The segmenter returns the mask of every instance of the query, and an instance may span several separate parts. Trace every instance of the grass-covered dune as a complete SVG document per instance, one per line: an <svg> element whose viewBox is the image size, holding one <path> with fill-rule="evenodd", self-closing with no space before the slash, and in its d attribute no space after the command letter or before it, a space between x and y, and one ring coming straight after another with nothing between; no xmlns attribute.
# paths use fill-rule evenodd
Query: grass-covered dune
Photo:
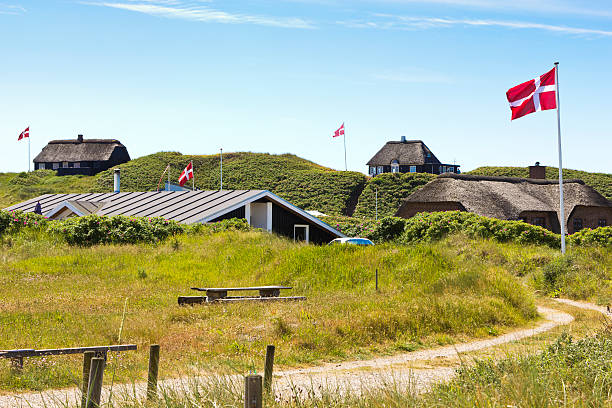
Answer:
<svg viewBox="0 0 612 408"><path fill-rule="evenodd" d="M612 200L612 174L602 173L593 173L584 171L568 169L563 169L563 179L581 179L588 185L595 189L608 199ZM529 177L529 171L528 167L503 167L486 166L480 167L466 173L468 174L490 176L519 177ZM551 179L558 179L558 168L548 166L546 169L546 178Z"/></svg>
<svg viewBox="0 0 612 408"><path fill-rule="evenodd" d="M111 360L120 381L145 378L147 344L161 343L164 375L176 375L205 367L244 372L255 359L260 360L266 344L276 344L278 364L289 366L399 352L497 334L531 322L536 316L533 297L512 273L525 248L482 241L448 240L433 244L406 246L381 245L367 248L299 244L262 232L185 233L158 245L107 245L84 248L70 246L36 230L26 229L3 237L0 249L0 349L82 346L118 343L124 303L128 298L121 342L139 344L139 352L127 352ZM185 307L177 307L177 295L191 295L190 286L241 286L279 283L295 287L291 294L308 296L308 301L293 303L251 303ZM77 382L80 360L77 356L27 360L22 375L10 374L9 362L0 360L0 389L37 389L53 386L67 386ZM510 260L504 265L488 253L504 253ZM380 293L374 290L374 270L379 269ZM553 254L548 249L532 248L535 253Z"/></svg>

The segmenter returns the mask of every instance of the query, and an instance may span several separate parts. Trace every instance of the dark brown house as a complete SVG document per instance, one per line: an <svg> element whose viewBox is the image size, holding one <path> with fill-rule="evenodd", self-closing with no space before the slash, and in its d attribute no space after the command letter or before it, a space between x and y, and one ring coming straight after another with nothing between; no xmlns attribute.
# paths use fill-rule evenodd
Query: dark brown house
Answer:
<svg viewBox="0 0 612 408"><path fill-rule="evenodd" d="M402 136L400 141L388 141L368 162L370 176L375 176L382 173L429 173L433 174L452 173L460 173L459 169L459 165L451 164L444 164L440 162L427 146L420 140L406 140L405 136Z"/></svg>
<svg viewBox="0 0 612 408"><path fill-rule="evenodd" d="M444 174L407 197L395 215L405 218L409 218L420 212L448 211L455 210L472 212L482 216L507 220L522 220L528 223L544 227L556 233L560 233L559 208L559 186L557 180L553 180ZM591 187L586 185L580 180L565 180L564 187L565 220L568 233L573 233L583 228L593 228L612 225L612 203Z"/></svg>
<svg viewBox="0 0 612 408"><path fill-rule="evenodd" d="M56 170L59 176L80 174L85 175L93 175L119 164L125 163L131 159L125 146L115 139L84 139L82 135L78 135L77 139L63 140L56 140L50 141L34 159L34 166L35 170L42 169L47 169Z"/></svg>

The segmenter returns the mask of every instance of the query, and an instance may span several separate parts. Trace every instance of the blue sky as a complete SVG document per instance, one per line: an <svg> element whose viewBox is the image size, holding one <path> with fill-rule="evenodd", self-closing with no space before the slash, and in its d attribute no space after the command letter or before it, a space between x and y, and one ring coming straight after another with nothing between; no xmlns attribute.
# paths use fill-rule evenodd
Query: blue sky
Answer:
<svg viewBox="0 0 612 408"><path fill-rule="evenodd" d="M375 1L309 0L198 1L186 0L61 0L30 1L0 0L0 137L4 141L0 171L27 170L27 143L15 141L22 129L31 125L32 158L50 139L73 138L80 132L87 138L117 138L125 144L133 158L162 150L194 154L213 154L219 151L289 152L333 168L344 169L342 141L330 135L342 122L346 123L349 170L367 172L365 163L387 140L398 140L401 135L424 141L441 161L460 164L464 171L483 165L529 165L536 161L557 166L556 111L539 112L511 122L505 90L551 69L555 61L559 61L564 167L612 173L612 130L611 121L612 3L608 1L402 0Z"/></svg>

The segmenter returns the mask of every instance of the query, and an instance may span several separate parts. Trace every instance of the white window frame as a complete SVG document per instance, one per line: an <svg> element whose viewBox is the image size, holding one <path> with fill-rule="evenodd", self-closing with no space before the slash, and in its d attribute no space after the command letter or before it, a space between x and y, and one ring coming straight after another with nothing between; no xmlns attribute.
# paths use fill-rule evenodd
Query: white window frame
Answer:
<svg viewBox="0 0 612 408"><path fill-rule="evenodd" d="M375 176L376 174L376 167L374 166L369 166L369 175L371 176Z"/></svg>
<svg viewBox="0 0 612 408"><path fill-rule="evenodd" d="M411 165L409 168L409 172L412 173L416 173L416 167L415 165Z"/></svg>
<svg viewBox="0 0 612 408"><path fill-rule="evenodd" d="M74 162L73 164L73 168L80 168L80 162Z"/></svg>
<svg viewBox="0 0 612 408"><path fill-rule="evenodd" d="M60 163L52 163L52 166L53 170L57 170L59 167Z"/></svg>
<svg viewBox="0 0 612 408"><path fill-rule="evenodd" d="M382 174L384 171L384 166L377 166L377 174Z"/></svg>
<svg viewBox="0 0 612 408"><path fill-rule="evenodd" d="M44 170L45 168L45 163L39 163L38 169L40 170Z"/></svg>
<svg viewBox="0 0 612 408"><path fill-rule="evenodd" d="M391 162L391 172L394 173L399 173L399 164L396 160L395 162Z"/></svg>
<svg viewBox="0 0 612 408"><path fill-rule="evenodd" d="M308 243L309 243L309 225L307 224L294 224L294 232L293 236L294 242L296 239L296 228L298 227L302 228L303 226L306 230L305 242Z"/></svg>

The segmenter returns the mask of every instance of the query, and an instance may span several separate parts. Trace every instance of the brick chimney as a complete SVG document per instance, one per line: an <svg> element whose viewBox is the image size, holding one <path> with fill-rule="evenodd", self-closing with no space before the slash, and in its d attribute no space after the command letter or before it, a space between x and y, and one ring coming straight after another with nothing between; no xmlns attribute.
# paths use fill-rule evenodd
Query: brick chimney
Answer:
<svg viewBox="0 0 612 408"><path fill-rule="evenodd" d="M547 166L540 166L540 162L536 162L534 166L529 166L529 178L534 179L546 179L546 173L545 175L546 167Z"/></svg>
<svg viewBox="0 0 612 408"><path fill-rule="evenodd" d="M77 139L79 143L83 143L83 136L82 134L78 134L78 135Z"/></svg>

